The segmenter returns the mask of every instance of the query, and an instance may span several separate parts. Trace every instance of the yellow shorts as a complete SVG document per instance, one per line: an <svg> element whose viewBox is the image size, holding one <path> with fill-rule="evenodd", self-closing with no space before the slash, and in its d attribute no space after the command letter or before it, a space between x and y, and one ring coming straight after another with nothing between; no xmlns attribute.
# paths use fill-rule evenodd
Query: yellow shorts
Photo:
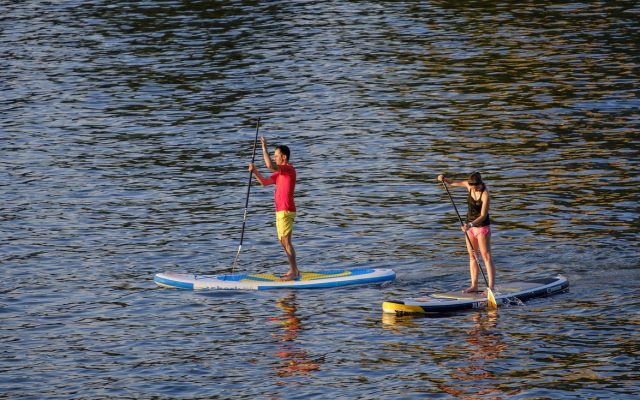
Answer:
<svg viewBox="0 0 640 400"><path fill-rule="evenodd" d="M287 211L277 211L276 214L276 225L278 236L278 240L292 233L293 229L293 226L296 214L295 212Z"/></svg>

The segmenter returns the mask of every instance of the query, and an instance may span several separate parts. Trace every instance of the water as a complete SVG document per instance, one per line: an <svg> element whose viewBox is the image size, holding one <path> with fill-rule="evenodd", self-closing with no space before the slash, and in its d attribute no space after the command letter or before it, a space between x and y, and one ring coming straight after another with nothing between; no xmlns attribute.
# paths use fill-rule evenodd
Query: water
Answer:
<svg viewBox="0 0 640 400"><path fill-rule="evenodd" d="M23 399L58 398L350 398L631 398L640 390L638 208L640 7L634 2L273 2L71 1L0 2L0 211L1 319L0 398ZM257 293L183 292L157 289L152 274L165 270L227 272L238 246L256 117L270 142L289 144L299 176L294 241L302 268L393 267L399 276L393 284L314 291ZM500 281L566 274L572 285L569 293L502 309L426 318L386 316L381 313L381 301L463 286L469 280L464 244L446 195L434 180L439 172L463 178L476 169L482 172L492 194L493 250ZM271 190L253 186L240 268L247 272L286 271L286 260L275 240ZM462 207L464 192L453 193Z"/></svg>

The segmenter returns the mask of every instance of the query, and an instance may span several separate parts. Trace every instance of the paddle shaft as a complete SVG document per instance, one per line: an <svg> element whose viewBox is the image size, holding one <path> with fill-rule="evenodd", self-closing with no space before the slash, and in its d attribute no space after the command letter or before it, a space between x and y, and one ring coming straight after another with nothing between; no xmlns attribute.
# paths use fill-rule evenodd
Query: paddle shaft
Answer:
<svg viewBox="0 0 640 400"><path fill-rule="evenodd" d="M484 279L486 285L489 286L486 276L483 270L478 257L477 256L474 248L467 232L464 230L465 235L473 254L479 269ZM462 226L464 226L464 223L449 190L443 178L442 183L445 189L452 204Z"/></svg>
<svg viewBox="0 0 640 400"><path fill-rule="evenodd" d="M232 272L234 272L236 266L243 242L244 235L248 210L249 199L251 186L252 182L253 172L249 171L249 177L245 205L243 219L240 242L234 262L232 266ZM256 125L256 133L255 137L252 157L251 164L255 163L255 158L258 138L260 121L260 117L259 116Z"/></svg>

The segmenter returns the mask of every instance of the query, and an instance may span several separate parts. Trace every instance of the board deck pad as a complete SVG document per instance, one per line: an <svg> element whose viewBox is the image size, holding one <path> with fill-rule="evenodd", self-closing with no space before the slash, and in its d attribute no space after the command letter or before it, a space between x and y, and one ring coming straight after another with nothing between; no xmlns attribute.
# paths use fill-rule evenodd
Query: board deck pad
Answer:
<svg viewBox="0 0 640 400"><path fill-rule="evenodd" d="M336 269L321 271L302 271L299 279L291 281L284 281L281 277L271 273L253 274L200 275L196 274L167 272L156 274L154 280L157 286L192 290L209 289L250 290L322 288L390 281L395 279L396 273L391 269L356 268L354 269Z"/></svg>
<svg viewBox="0 0 640 400"><path fill-rule="evenodd" d="M382 306L384 312L400 314L415 314L448 312L469 309L485 308L487 304L487 295L481 292L465 293L461 290L440 293L436 293L425 296L395 301L385 301ZM567 278L560 275L554 278L549 278L527 281L508 282L497 285L493 293L498 306L508 304L515 300L525 301L531 298L545 296L566 290L569 285Z"/></svg>
<svg viewBox="0 0 640 400"><path fill-rule="evenodd" d="M510 294L519 292L528 289L533 289L541 285L540 283L530 282L512 282L505 285L498 285L496 290L493 292L504 294ZM460 290L442 293L438 293L429 295L430 298L453 299L482 299L486 298L486 294L481 291L473 293L464 293Z"/></svg>

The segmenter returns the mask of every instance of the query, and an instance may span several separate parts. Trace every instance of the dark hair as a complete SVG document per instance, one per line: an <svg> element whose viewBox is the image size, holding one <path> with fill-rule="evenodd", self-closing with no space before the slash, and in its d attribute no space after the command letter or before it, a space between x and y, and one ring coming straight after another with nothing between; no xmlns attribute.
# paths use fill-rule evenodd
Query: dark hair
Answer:
<svg viewBox="0 0 640 400"><path fill-rule="evenodd" d="M481 175L479 172L474 172L469 176L468 181L468 183L473 186L483 185L484 187L484 184L482 180Z"/></svg>
<svg viewBox="0 0 640 400"><path fill-rule="evenodd" d="M274 148L278 150L279 150L281 154L286 156L288 162L290 159L290 150L288 146L284 145L278 145Z"/></svg>

